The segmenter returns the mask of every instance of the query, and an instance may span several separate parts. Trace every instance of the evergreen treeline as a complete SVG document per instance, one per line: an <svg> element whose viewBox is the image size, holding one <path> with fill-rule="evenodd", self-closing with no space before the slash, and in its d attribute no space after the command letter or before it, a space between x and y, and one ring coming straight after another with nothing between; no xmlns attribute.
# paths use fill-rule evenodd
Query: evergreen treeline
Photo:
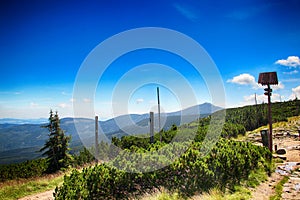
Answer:
<svg viewBox="0 0 300 200"><path fill-rule="evenodd" d="M268 124L267 111L268 113L268 104L258 104L260 105L247 106L238 108L226 109L226 121L235 124L240 124L245 127L248 132L257 128ZM274 122L287 121L288 117L296 116L300 115L300 100L296 99L292 101L272 103L272 121Z"/></svg>

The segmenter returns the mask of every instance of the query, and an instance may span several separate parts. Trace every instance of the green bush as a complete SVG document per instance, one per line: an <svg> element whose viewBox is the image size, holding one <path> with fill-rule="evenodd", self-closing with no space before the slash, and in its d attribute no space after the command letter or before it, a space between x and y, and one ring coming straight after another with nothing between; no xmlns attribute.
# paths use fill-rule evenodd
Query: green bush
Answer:
<svg viewBox="0 0 300 200"><path fill-rule="evenodd" d="M174 143L167 145L160 143L152 144L149 149L137 148L134 149L142 154L137 154L130 162L127 156L132 155L130 150L123 151L123 153L115 158L111 164L102 164L92 167L84 169L83 172L73 171L70 176L65 176L63 186L56 188L55 195L55 199L126 199L133 195L142 194L140 193L162 187L170 191L178 191L181 196L189 196L198 192L207 191L213 187L226 188L232 188L242 180L247 179L251 171L259 167L266 171L271 170L269 168L272 156L268 149L245 142L240 142L221 139L207 156L202 154L202 142L194 142L180 157L176 159L176 152L186 148L187 143ZM152 165L155 167L170 163L166 166L157 170L143 173L137 171L142 164L142 170L148 171ZM132 173L125 172L130 170ZM112 164L118 168L113 167Z"/></svg>
<svg viewBox="0 0 300 200"><path fill-rule="evenodd" d="M46 170L48 166L47 167L47 163L46 159L38 159L36 160L26 161L26 162L15 164L4 165L0 165L0 181L10 180L14 179L25 178L37 177L42 175Z"/></svg>
<svg viewBox="0 0 300 200"><path fill-rule="evenodd" d="M73 156L73 166L75 167L79 166L83 166L85 164L93 162L95 159L95 158L90 152L88 149L84 148L83 150L78 153L80 154L74 155Z"/></svg>

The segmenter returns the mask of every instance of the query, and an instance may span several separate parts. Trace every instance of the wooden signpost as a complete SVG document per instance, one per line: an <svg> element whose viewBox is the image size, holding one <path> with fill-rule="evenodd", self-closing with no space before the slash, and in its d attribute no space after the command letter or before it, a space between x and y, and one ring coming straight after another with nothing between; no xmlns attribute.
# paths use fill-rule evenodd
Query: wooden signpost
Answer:
<svg viewBox="0 0 300 200"><path fill-rule="evenodd" d="M269 149L272 153L272 148L273 144L272 139L272 122L271 105L271 100L272 90L270 87L270 85L277 85L278 83L277 73L275 72L263 72L265 73L260 73L259 76L258 83L264 85L262 86L266 85L268 87L264 89L265 91L265 93L264 94L268 96L268 112L269 130L269 143L268 141L269 146Z"/></svg>

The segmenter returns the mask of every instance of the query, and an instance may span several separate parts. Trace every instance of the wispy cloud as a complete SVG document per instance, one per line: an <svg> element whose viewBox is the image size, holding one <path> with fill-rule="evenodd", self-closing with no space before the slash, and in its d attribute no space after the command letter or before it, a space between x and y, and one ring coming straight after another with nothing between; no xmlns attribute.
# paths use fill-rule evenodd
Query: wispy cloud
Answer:
<svg viewBox="0 0 300 200"><path fill-rule="evenodd" d="M294 71L287 72L283 72L283 74L292 75L296 74L300 71L296 70L292 70Z"/></svg>
<svg viewBox="0 0 300 200"><path fill-rule="evenodd" d="M293 78L289 79L283 79L282 82L288 82L286 83L295 82L300 82L300 78Z"/></svg>
<svg viewBox="0 0 300 200"><path fill-rule="evenodd" d="M198 20L198 16L196 12L194 11L192 7L187 7L189 6L177 3L174 3L173 5L176 10L181 14L188 19L192 21L194 21Z"/></svg>
<svg viewBox="0 0 300 200"><path fill-rule="evenodd" d="M300 58L297 56L288 56L288 58L286 59L281 59L276 61L275 64L277 64L290 67L299 67L300 65Z"/></svg>

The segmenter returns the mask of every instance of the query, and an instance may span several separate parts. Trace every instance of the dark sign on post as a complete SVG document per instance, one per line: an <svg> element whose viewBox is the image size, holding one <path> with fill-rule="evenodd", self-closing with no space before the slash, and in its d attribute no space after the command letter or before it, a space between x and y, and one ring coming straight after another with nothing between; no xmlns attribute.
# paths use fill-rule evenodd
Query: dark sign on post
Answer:
<svg viewBox="0 0 300 200"><path fill-rule="evenodd" d="M265 91L265 93L264 94L268 96L268 114L269 128L269 132L268 136L269 140L268 145L270 151L272 152L272 145L273 147L272 140L272 122L271 105L271 96L272 90L270 87L270 85L277 85L278 83L277 73L275 72L267 72L263 73L260 73L259 76L258 83L264 85L262 86L266 85L268 87L264 89Z"/></svg>
<svg viewBox="0 0 300 200"><path fill-rule="evenodd" d="M268 137L269 137L269 133L267 129L264 129L260 131L263 145L264 147L268 147L269 146L269 142Z"/></svg>

